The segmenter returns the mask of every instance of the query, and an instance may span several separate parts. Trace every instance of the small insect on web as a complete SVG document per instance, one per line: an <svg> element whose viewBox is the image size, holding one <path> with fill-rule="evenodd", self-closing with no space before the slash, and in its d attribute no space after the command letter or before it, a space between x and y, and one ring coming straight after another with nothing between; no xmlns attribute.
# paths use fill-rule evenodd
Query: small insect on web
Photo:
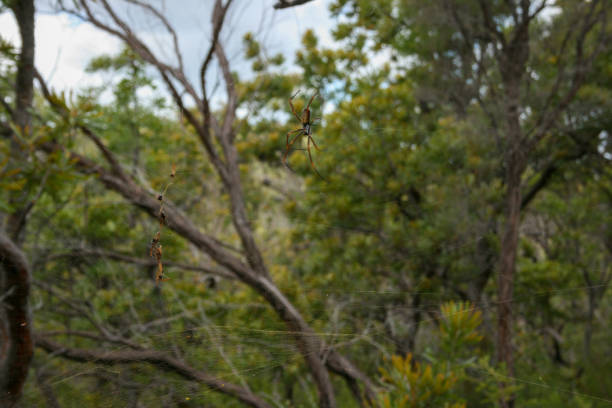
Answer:
<svg viewBox="0 0 612 408"><path fill-rule="evenodd" d="M289 98L289 103L292 113L301 124L301 128L293 130L287 133L286 138L286 150L282 160L284 165L291 170L286 161L288 155L293 144L304 135L307 139L307 150L310 163L313 169L319 177L323 178L316 168L312 159L310 147L311 142L318 151L321 150L316 143L312 135L312 125L319 118L311 119L311 112L310 107L315 97L319 95L317 91L314 93L306 106L302 111L301 115L298 114L292 102L299 92L299 90ZM290 142L291 135L295 135L292 138Z"/></svg>
<svg viewBox="0 0 612 408"><path fill-rule="evenodd" d="M176 166L173 162L169 182L158 196L157 198L160 203L160 207L158 213L159 229L154 236L151 242L150 251L150 256L156 259L157 263L157 268L155 277L156 285L160 282L166 281L170 278L165 278L163 274L162 252L161 237L161 233L166 220L166 215L164 211L164 197L169 187L171 186L176 175Z"/></svg>

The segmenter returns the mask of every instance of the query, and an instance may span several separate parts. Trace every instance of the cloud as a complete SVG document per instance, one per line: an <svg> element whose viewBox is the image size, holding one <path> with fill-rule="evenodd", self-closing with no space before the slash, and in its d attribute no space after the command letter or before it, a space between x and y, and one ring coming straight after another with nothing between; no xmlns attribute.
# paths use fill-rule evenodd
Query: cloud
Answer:
<svg viewBox="0 0 612 408"><path fill-rule="evenodd" d="M102 85L102 79L100 75L85 74L85 69L90 60L99 55L117 52L120 48L120 41L88 24L78 23L64 14L60 15L45 15L39 16L36 22L36 60L42 75L50 80L52 86L61 89L73 89L85 86Z"/></svg>
<svg viewBox="0 0 612 408"><path fill-rule="evenodd" d="M42 76L49 81L49 85L55 89L67 90L76 89L81 87L102 84L103 78L98 74L89 74L85 72L85 68L91 59L102 54L116 52L121 48L118 40L88 24L81 23L64 14L51 15L43 14L37 14L35 24L35 40L36 44L35 57L35 63ZM12 14L3 12L0 16L1 36L20 47L20 39L16 22Z"/></svg>

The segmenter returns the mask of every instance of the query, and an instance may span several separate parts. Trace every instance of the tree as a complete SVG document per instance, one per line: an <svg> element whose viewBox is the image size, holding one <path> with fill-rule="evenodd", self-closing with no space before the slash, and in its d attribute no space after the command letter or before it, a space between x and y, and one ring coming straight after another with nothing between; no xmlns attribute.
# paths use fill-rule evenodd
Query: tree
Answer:
<svg viewBox="0 0 612 408"><path fill-rule="evenodd" d="M499 59L505 52L498 35L483 25L482 2L337 2L332 10L342 16L334 32L336 45L325 49L312 31L305 32L296 59L300 72L288 72L283 54L270 54L254 33L243 36L246 60L252 63L248 80L231 71L225 47L227 3L219 1L211 11L210 38L192 82L177 45L183 43L162 12L141 1L109 2L84 0L65 4L65 10L125 40L119 53L93 58L87 70L104 72L105 84L71 93L50 89L36 70L38 92L31 107L30 136L22 138L12 118L18 55L6 41L1 41L0 88L5 100L0 109L0 207L5 215L31 202L18 247L3 239L3 271L32 271L33 336L37 350L22 397L22 405L147 406L293 406L446 405L478 407L515 400L522 406L589 406L609 397L607 347L610 334L610 191L610 47L596 54L603 25L598 22L583 40L584 55L594 55L589 74L542 139L528 153L520 180L520 214L512 297L514 374L495 362L495 313L501 304L493 276L499 269L507 203L507 104ZM529 22L529 57L520 80L520 132L534 131L540 114L559 105L570 92L579 33L567 30L592 9L593 18L605 9L566 1L558 8L544 9ZM312 152L320 177L310 167L305 140L297 140L289 157L290 171L282 165L287 133L299 126L288 107L290 96L298 111L318 92L310 107L316 120L311 134L322 150ZM508 2L486 2L503 38L510 44L523 14L517 2L516 21ZM157 27L160 43L170 44L171 61L137 27L143 14ZM20 140L24 157L8 155L13 141ZM556 96L546 102L562 71L571 81L559 83ZM462 32L476 44L467 47Z"/></svg>
<svg viewBox="0 0 612 408"><path fill-rule="evenodd" d="M564 118L597 59L610 41L610 35L606 23L609 6L604 2L562 2L555 5L563 11L556 17L543 18L541 13L551 5L546 1L489 2L485 1L450 2L440 1L423 6L414 2L396 3L385 1L374 3L342 0L334 3L333 11L352 18L336 30L339 38L359 38L355 30L370 34L374 49L388 47L399 55L416 57L412 67L405 68L407 74L424 81L419 83L423 101L450 104L460 116L477 107L490 119L490 133L499 142L506 196L503 201L504 223L499 232L500 248L497 271L498 305L497 346L498 359L513 373L511 336L512 316L512 300L522 203L523 178L538 148L564 126ZM541 52L534 38L538 34L540 42L546 42L546 52ZM512 406L512 400L502 402L502 406Z"/></svg>
<svg viewBox="0 0 612 408"><path fill-rule="evenodd" d="M28 301L30 286L30 271L24 256L19 248L27 217L35 201L27 201L30 197L26 188L24 193L14 192L10 198L11 207L2 229L7 229L7 236L0 230L0 249L2 262L0 281L0 293L3 301L0 305L0 315L3 320L0 361L0 393L8 406L12 406L19 398L26 379L33 352ZM14 85L15 99L14 108L7 107L13 127L10 149L11 159L8 164L8 173L17 174L25 169L19 167L26 155L19 140L27 139L31 134L31 111L33 96L34 49L34 5L33 0L7 2L17 20L22 44L17 61L17 71ZM9 128L9 124L3 123L3 127ZM2 99L3 104L7 103Z"/></svg>

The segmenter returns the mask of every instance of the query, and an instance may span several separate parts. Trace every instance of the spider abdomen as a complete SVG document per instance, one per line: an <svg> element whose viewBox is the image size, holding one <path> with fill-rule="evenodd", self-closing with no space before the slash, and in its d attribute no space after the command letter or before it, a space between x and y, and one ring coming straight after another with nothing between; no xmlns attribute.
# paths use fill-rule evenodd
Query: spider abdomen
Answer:
<svg viewBox="0 0 612 408"><path fill-rule="evenodd" d="M302 118L302 124L304 128L310 125L310 109L306 109L303 111Z"/></svg>

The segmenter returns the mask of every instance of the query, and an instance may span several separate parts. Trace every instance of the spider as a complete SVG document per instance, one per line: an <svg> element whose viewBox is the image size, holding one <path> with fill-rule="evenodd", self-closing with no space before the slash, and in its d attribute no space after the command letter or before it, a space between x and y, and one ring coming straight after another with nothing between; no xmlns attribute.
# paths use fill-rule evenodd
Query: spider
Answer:
<svg viewBox="0 0 612 408"><path fill-rule="evenodd" d="M318 146L312 136L312 125L318 118L311 119L311 112L310 107L315 97L318 96L318 92L314 93L300 115L296 111L292 101L299 92L298 90L289 100L289 103L292 113L301 124L301 128L293 130L287 133L286 138L286 150L282 160L285 166L290 169L286 161L288 155L291 147L301 136L307 136L307 150L311 166L319 177L323 178L316 168L312 159L310 147L311 140L315 148L320 151ZM290 136L294 134L296 135L290 141Z"/></svg>

